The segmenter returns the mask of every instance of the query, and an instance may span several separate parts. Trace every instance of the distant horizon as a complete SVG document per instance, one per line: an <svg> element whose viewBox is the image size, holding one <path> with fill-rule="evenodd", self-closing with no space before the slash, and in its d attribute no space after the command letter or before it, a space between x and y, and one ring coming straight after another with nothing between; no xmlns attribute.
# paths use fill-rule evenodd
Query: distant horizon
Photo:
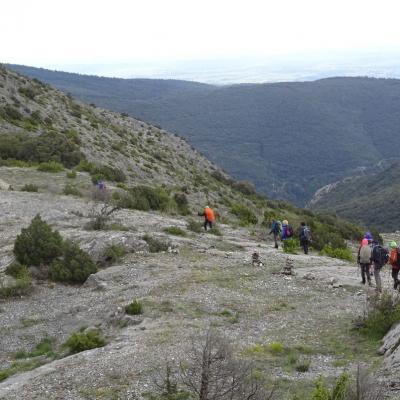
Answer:
<svg viewBox="0 0 400 400"><path fill-rule="evenodd" d="M15 62L8 62L4 63L44 69L53 71L79 74L104 78L131 79L171 79L217 85L270 83L312 81L325 78L344 77L363 77L400 79L400 51L393 49L371 49L371 50L331 52L286 54L268 59L260 57L255 57L243 59L230 58L224 59L200 59L168 61L168 62L146 60L116 63L72 64L23 64Z"/></svg>

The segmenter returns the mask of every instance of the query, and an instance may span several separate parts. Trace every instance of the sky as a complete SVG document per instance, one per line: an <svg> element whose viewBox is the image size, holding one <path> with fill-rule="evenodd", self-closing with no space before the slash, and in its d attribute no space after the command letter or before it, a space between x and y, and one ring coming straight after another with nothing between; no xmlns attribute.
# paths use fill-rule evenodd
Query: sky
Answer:
<svg viewBox="0 0 400 400"><path fill-rule="evenodd" d="M86 65L165 62L208 59L251 58L272 58L291 54L380 49L400 49L400 1L396 0L235 0L112 0L2 0L0 14L0 62L21 64L62 69L63 66Z"/></svg>

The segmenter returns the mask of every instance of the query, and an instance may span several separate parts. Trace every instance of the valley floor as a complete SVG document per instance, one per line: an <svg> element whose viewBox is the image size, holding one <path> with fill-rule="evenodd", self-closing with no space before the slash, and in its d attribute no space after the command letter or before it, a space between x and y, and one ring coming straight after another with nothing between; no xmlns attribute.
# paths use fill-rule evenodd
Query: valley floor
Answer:
<svg viewBox="0 0 400 400"><path fill-rule="evenodd" d="M377 376L388 383L392 379L376 354L376 347L362 339L352 328L354 319L363 313L369 290L361 287L356 265L338 260L314 255L288 255L272 248L270 238L244 228L236 229L220 224L221 237L203 233L197 234L187 231L187 237L171 236L162 231L164 227L177 226L186 230L186 222L180 218L151 213L120 210L113 219L126 227L127 231L88 231L84 230L90 206L86 201L68 196L52 196L48 194L0 191L0 273L12 259L12 247L16 236L38 212L66 237L74 239L84 248L92 252L103 241L139 243L145 233L170 240L177 252L153 253L138 251L127 254L118 264L100 271L81 286L69 286L36 280L33 294L26 297L0 302L0 365L5 368L13 364L15 352L29 351L46 336L53 339L57 349L75 331L83 327L95 326L101 328L107 339L107 346L54 360L31 371L14 375L0 383L0 399L142 399L144 393L152 390L155 372L169 361L185 360L194 340L204 337L210 327L221 333L233 344L238 356L254 359L262 373L277 383L281 399L289 399L293 393L305 394L318 376L335 377L345 370L355 371L359 362L378 372ZM280 342L297 357L293 363L285 354L272 355L263 351L263 346L273 342ZM140 299L144 306L144 314L133 317L126 316L122 309L133 299ZM289 257L294 262L295 277L280 274ZM264 267L251 266L251 255L255 250L260 254ZM301 361L310 365L306 372L298 372L294 365ZM388 398L400 398L399 392L391 392ZM385 285L390 286L389 273L385 272Z"/></svg>

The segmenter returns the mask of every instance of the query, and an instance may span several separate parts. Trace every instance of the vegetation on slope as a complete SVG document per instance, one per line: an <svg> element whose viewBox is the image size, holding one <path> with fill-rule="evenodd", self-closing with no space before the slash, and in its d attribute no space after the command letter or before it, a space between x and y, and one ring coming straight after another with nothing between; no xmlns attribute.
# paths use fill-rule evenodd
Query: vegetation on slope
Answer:
<svg viewBox="0 0 400 400"><path fill-rule="evenodd" d="M64 73L19 66L11 66L21 72L50 83L80 98L117 111L129 113L183 135L195 146L237 178L254 182L259 190L273 197L285 198L299 204L305 204L317 189L346 176L353 175L356 169L362 166L373 170L382 159L397 158L400 138L396 133L400 120L397 103L400 95L399 80L362 78L335 78L309 82L267 84L220 87L177 81L111 79Z"/></svg>

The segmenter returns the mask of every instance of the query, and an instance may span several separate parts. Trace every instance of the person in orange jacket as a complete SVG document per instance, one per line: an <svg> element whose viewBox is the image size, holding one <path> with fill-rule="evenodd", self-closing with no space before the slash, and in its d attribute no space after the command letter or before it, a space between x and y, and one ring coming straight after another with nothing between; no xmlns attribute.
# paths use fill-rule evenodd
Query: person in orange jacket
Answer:
<svg viewBox="0 0 400 400"><path fill-rule="evenodd" d="M209 226L211 230L212 227L215 222L215 215L212 209L208 206L206 206L202 214L198 214L201 216L204 216L205 219L204 224L204 228L206 231L208 226Z"/></svg>
<svg viewBox="0 0 400 400"><path fill-rule="evenodd" d="M392 277L394 281L394 290L399 289L400 291L400 282L398 278L400 269L399 249L396 242L392 241L389 246L391 250L390 252L389 263L391 264L392 268Z"/></svg>

